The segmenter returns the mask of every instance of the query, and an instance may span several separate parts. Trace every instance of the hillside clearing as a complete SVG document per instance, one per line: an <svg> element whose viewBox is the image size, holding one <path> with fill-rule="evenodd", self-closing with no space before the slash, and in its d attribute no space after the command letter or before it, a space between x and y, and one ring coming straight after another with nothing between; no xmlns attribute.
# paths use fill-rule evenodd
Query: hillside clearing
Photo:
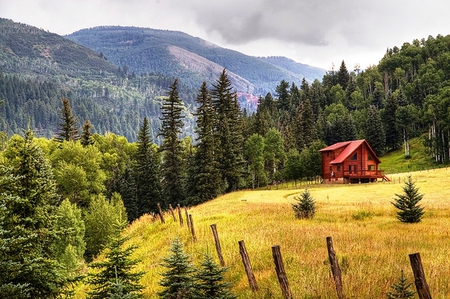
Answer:
<svg viewBox="0 0 450 299"><path fill-rule="evenodd" d="M212 201L190 209L189 213L193 216L198 242L194 243L187 228L174 221L170 214L166 214L166 224L154 221L148 216L142 217L128 228L127 233L132 237L131 242L139 247L135 255L143 260L139 268L148 272L141 281L146 286L144 298L157 298L156 292L160 290L158 282L164 269L159 266L161 258L167 255L170 242L179 235L185 244L185 251L190 254L197 266L203 253L210 252L218 262L210 225L216 223L225 261L230 268L226 276L234 285L233 291L241 298L282 298L275 271L271 251L271 246L280 245L288 279L295 298L336 298L335 290L328 261L326 237L331 235L342 270L345 295L349 298L382 298L399 276L402 268L409 282L413 282L413 276L409 262L408 254L420 252L424 266L426 279L435 298L448 298L450 291L449 263L447 254L450 250L450 200L450 188L447 189L449 170L439 169L412 173L412 177L424 198L421 203L426 209L422 222L415 224L403 224L396 219L396 211L391 203L396 193L402 193L403 181L407 173L389 176L394 182L350 185L312 185L308 186L317 206L316 216L311 220L296 220L291 205L294 197L302 192L304 188L293 189L242 191L222 196ZM238 240L244 240L260 290L255 295L251 292L239 252Z"/></svg>

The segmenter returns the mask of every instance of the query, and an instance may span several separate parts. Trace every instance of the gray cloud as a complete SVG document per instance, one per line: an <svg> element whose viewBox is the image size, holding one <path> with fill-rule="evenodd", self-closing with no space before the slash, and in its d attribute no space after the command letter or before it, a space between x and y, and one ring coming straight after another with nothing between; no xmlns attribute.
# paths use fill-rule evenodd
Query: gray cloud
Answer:
<svg viewBox="0 0 450 299"><path fill-rule="evenodd" d="M447 15L448 2L443 0L430 0L426 2L415 0L379 0L375 1L361 0L222 0L90 0L0 0L1 16L61 34L66 34L84 28L102 25L114 25L135 26L182 31L228 48L232 48L247 54L260 56L279 55L290 57L297 61L327 68L333 63L337 66L344 58L350 70L356 62L363 67L377 63L388 47L399 46L416 38L420 39L439 34L446 35L450 33L450 19Z"/></svg>

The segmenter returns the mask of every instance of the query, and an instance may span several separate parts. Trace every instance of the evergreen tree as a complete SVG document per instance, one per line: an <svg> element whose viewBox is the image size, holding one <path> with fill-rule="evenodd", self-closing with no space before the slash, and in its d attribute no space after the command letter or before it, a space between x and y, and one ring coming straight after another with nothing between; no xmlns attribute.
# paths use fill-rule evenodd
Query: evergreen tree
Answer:
<svg viewBox="0 0 450 299"><path fill-rule="evenodd" d="M157 151L151 144L149 130L149 126L147 118L144 118L144 122L138 134L137 149L135 160L135 171L130 173L131 175L135 174L135 194L131 193L127 198L127 206L135 206L137 214L132 218L129 212L129 220L131 221L146 213L154 213L158 212L157 203L163 204L163 201L161 193L160 165Z"/></svg>
<svg viewBox="0 0 450 299"><path fill-rule="evenodd" d="M350 80L350 76L349 74L346 66L344 60L341 63L337 76L338 83L345 91L346 90Z"/></svg>
<svg viewBox="0 0 450 299"><path fill-rule="evenodd" d="M60 199L56 192L55 184L49 163L47 162L41 149L33 140L33 134L28 129L24 139L18 139L18 144L8 146L16 146L13 157L7 157L7 164L10 168L1 167L0 183L0 270L0 298L55 298L59 296L67 282L67 278L62 275L62 270L55 257L52 245L55 241L58 232L55 229L55 212Z"/></svg>
<svg viewBox="0 0 450 299"><path fill-rule="evenodd" d="M387 295L387 299L413 299L415 294L415 292L410 289L412 285L412 283L408 283L406 277L405 279L403 271L402 269L401 274L401 275L397 283L396 283L392 285L391 286L392 291L388 292Z"/></svg>
<svg viewBox="0 0 450 299"><path fill-rule="evenodd" d="M422 217L424 213L424 208L419 205L419 202L423 199L423 194L418 193L418 189L413 181L411 176L408 176L407 180L402 188L405 194L396 194L395 193L396 197L392 203L399 210L397 213L397 217L401 222L408 223L415 223L420 222Z"/></svg>
<svg viewBox="0 0 450 299"><path fill-rule="evenodd" d="M217 263L215 263L211 255L205 254L202 263L201 261L200 267L195 274L195 279L196 281L195 286L197 293L197 299L233 299L238 297L230 292L230 284L224 281L224 274L228 269L219 267Z"/></svg>
<svg viewBox="0 0 450 299"><path fill-rule="evenodd" d="M232 89L231 82L224 69L222 73L210 93L213 99L213 106L216 112L215 133L217 142L217 160L220 161L220 168L222 179L227 185L226 192L237 190L243 174L243 148L244 144L242 134L242 125L239 105L236 94Z"/></svg>
<svg viewBox="0 0 450 299"><path fill-rule="evenodd" d="M161 265L168 269L162 275L163 277L158 284L164 288L164 290L158 293L160 298L169 299L191 299L195 298L196 292L194 278L195 269L192 264L189 256L184 251L180 238L176 238L172 243L170 250L170 255L164 258L163 259Z"/></svg>
<svg viewBox="0 0 450 299"><path fill-rule="evenodd" d="M264 138L258 134L254 134L245 142L245 152L246 160L248 164L248 168L251 178L252 188L258 187L267 184L267 177L264 168Z"/></svg>
<svg viewBox="0 0 450 299"><path fill-rule="evenodd" d="M384 153L386 142L385 130L384 130L379 111L375 106L370 106L367 112L366 120L364 126L364 132L365 138L377 155L380 156Z"/></svg>
<svg viewBox="0 0 450 299"><path fill-rule="evenodd" d="M94 273L89 273L88 283L94 286L93 290L89 294L88 298L97 299L109 298L121 295L121 298L142 298L141 290L144 288L139 282L140 278L146 273L142 272L135 272L133 269L140 260L130 258L137 246L130 246L123 248L124 244L129 238L125 237L121 235L123 229L126 225L126 221L121 223L116 223L114 229L114 233L111 237L107 248L107 252L104 260L90 264L90 268L100 270L100 272Z"/></svg>
<svg viewBox="0 0 450 299"><path fill-rule="evenodd" d="M295 217L298 219L309 219L313 218L316 210L315 201L313 197L311 195L308 189L305 189L303 193L302 192L300 196L295 196L296 203L291 205L295 213Z"/></svg>
<svg viewBox="0 0 450 299"><path fill-rule="evenodd" d="M396 114L398 107L397 99L391 93L387 99L386 104L384 108L383 119L384 126L386 129L386 146L388 150L394 150L399 148L401 138L398 129L397 123Z"/></svg>
<svg viewBox="0 0 450 299"><path fill-rule="evenodd" d="M196 114L197 118L197 125L196 130L197 136L197 143L195 147L195 152L193 156L193 182L191 183L189 204L197 204L214 198L222 192L223 187L221 183L221 179L219 166L219 162L215 154L218 150L217 143L214 132L214 126L216 117L214 109L212 105L212 100L207 87L206 82L204 82L197 96L197 100L198 106Z"/></svg>
<svg viewBox="0 0 450 299"><path fill-rule="evenodd" d="M179 97L178 90L178 80L175 80L171 86L167 97L164 101L161 109L162 113L160 134L163 138L163 142L160 149L163 154L163 160L161 172L162 174L162 189L165 202L174 206L181 202L184 202L186 197L185 188L185 162L183 158L183 148L179 136L181 134L183 126L183 117L182 112L184 108L183 103Z"/></svg>
<svg viewBox="0 0 450 299"><path fill-rule="evenodd" d="M60 117L61 123L59 123L59 131L57 134L56 140L60 142L64 141L74 141L80 139L77 127L77 123L78 121L76 117L72 114L72 110L68 98L63 98L62 100L63 106Z"/></svg>
<svg viewBox="0 0 450 299"><path fill-rule="evenodd" d="M81 140L81 144L84 146L92 145L94 142L92 138L92 134L91 131L93 127L89 120L85 120L82 130Z"/></svg>
<svg viewBox="0 0 450 299"><path fill-rule="evenodd" d="M288 111L290 110L291 104L290 100L291 100L289 92L289 82L288 82L283 79L280 83L280 84L276 86L275 90L277 97L277 108L281 110Z"/></svg>

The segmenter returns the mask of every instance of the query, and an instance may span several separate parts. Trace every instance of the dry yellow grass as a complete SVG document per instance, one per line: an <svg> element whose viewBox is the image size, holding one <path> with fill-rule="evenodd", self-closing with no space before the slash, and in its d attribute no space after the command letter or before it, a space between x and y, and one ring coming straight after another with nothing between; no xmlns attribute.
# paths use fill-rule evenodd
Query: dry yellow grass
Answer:
<svg viewBox="0 0 450 299"><path fill-rule="evenodd" d="M127 231L133 243L139 246L135 256L142 258L139 268L148 272L141 281L145 286L144 298L158 298L156 292L160 290L158 282L164 269L159 266L161 258L167 255L170 242L179 235L184 242L186 252L191 255L195 263L199 262L202 254L208 251L217 257L210 225L216 223L225 261L230 268L226 276L234 285L233 292L241 298L282 298L274 268L271 246L280 245L289 283L295 298L337 298L328 261L326 237L331 235L342 270L344 291L347 298L385 298L392 284L398 280L402 268L409 282L413 282L413 276L409 262L408 254L420 252L427 280L434 298L450 298L450 261L447 256L450 251L450 206L449 169L411 173L412 177L424 197L421 203L426 211L421 223L414 224L403 224L396 219L396 209L390 204L396 193L402 193L403 182L407 174L391 175L391 179L396 182L346 185L309 185L309 189L317 204L317 211L313 220L296 220L291 205L293 199L305 188L276 190L241 191L223 196L189 210L193 217L198 242L194 243L186 226L182 227L167 214L165 224L151 221L150 217L143 217L131 225ZM256 293L251 293L239 251L238 240L244 240L260 290Z"/></svg>

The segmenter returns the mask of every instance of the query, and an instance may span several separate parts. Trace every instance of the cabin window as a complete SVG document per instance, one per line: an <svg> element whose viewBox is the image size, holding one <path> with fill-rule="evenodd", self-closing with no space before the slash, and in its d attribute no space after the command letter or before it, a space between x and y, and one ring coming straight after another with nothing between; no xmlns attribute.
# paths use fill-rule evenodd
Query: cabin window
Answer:
<svg viewBox="0 0 450 299"><path fill-rule="evenodd" d="M352 165L349 165L348 168L350 175L352 172Z"/></svg>
<svg viewBox="0 0 450 299"><path fill-rule="evenodd" d="M332 170L332 166L329 166L329 170L331 171Z"/></svg>
<svg viewBox="0 0 450 299"><path fill-rule="evenodd" d="M375 169L374 165L368 165L368 170L372 171L375 170Z"/></svg>
<svg viewBox="0 0 450 299"><path fill-rule="evenodd" d="M329 157L330 152L326 152L326 156Z"/></svg>
<svg viewBox="0 0 450 299"><path fill-rule="evenodd" d="M356 153L352 156L351 156L350 160L356 161L357 159L357 153Z"/></svg>
<svg viewBox="0 0 450 299"><path fill-rule="evenodd" d="M339 173L340 169L340 165L337 166L337 170Z"/></svg>
<svg viewBox="0 0 450 299"><path fill-rule="evenodd" d="M371 154L368 154L368 160L373 160L373 158Z"/></svg>

